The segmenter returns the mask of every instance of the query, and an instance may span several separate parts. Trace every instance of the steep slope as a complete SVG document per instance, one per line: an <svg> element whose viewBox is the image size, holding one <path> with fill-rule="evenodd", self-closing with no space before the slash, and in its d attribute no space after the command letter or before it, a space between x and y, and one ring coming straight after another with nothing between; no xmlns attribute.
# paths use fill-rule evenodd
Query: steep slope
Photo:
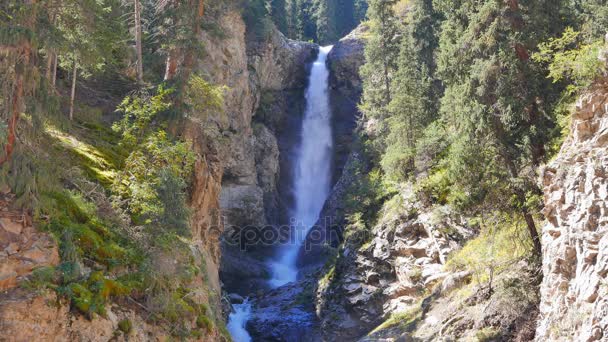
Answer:
<svg viewBox="0 0 608 342"><path fill-rule="evenodd" d="M185 297L171 299L179 307L187 296L186 310L195 309L196 313L180 317L178 325L149 312L147 307L127 296L107 304L104 315L93 314L87 318L53 291L20 288L23 280L31 276L34 269L59 264L56 242L48 236L35 230L27 213L17 212L12 216L10 194L3 192L3 212L0 233L2 240L0 259L0 287L5 291L0 297L0 326L4 336L11 336L11 340L22 341L35 339L104 341L113 338L138 341L159 340L176 336L197 340L216 341L229 339L222 323L227 314L220 275L220 263L227 265L224 280L237 286L248 259L245 254L229 254L240 249L226 249L226 258L222 259L221 236L239 235L236 229L248 225L265 225L267 208L275 206L279 159L276 134L262 123L253 124L253 117L258 110L264 91L280 92L299 88L305 77L305 63L317 51L314 44L290 42L274 28L263 39L251 41L239 10L229 6L218 17L207 20L219 24L218 30L202 31L200 40L204 43L206 54L199 57L197 73L213 84L225 86L224 102L222 110L190 113L185 119L169 128L172 132L189 142L195 155L194 177L189 202L191 210L191 239L185 240L183 250L167 250L154 256L152 267L169 280L182 276L183 267L188 268L187 282L179 290ZM64 167L89 170L87 165L82 165L90 152L101 161L94 171L112 175L115 170L109 169L102 146L95 146L95 139L90 132L98 127L86 122L74 124L75 128L65 132L56 131L47 147L58 148L58 154L85 156ZM82 105L96 106L96 98L78 98ZM274 112L269 120L283 120L286 112ZM115 145L108 128L100 128L110 143ZM98 196L98 183L86 194ZM112 110L112 105L100 109L93 108L94 113ZM114 114L106 112L102 120L111 121ZM105 205L110 203L101 190L100 195ZM118 269L117 274L125 274L129 269ZM92 273L88 261L84 272ZM77 183L75 179L67 179L66 184ZM102 127L107 121L93 123ZM103 91L93 89L97 97ZM255 277L265 274L260 270Z"/></svg>
<svg viewBox="0 0 608 342"><path fill-rule="evenodd" d="M608 181L605 174L608 169L608 156L606 148L608 141L608 85L604 81L594 86L590 93L580 98L572 120L571 131L558 156L543 170L542 177L544 188L545 207L544 212L547 221L543 228L543 271L544 277L541 289L540 319L536 337L538 341L553 340L567 340L594 341L605 340L608 335L608 320L605 313L608 309L606 278L608 274L608 206Z"/></svg>

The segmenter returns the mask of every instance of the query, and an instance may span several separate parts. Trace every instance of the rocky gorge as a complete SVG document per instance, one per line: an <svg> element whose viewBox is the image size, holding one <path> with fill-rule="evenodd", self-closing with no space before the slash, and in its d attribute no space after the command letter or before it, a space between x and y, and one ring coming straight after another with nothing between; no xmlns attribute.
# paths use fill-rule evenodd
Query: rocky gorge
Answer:
<svg viewBox="0 0 608 342"><path fill-rule="evenodd" d="M331 190L317 222L307 236L308 247L298 250L298 280L272 289L268 282L271 272L268 262L276 253L277 237L289 222L289 209L294 205L293 166L306 105L305 93L311 66L319 52L319 45L288 39L273 26L263 38L254 36L237 10L227 9L214 21L221 24L222 36L203 31L199 38L207 47L198 67L211 83L226 86L222 110L194 113L171 129L191 143L196 159L189 201L191 236L187 252L161 254L154 265L174 277L178 265L194 259L205 270L190 279L188 294L199 304L205 304L214 324L205 337L189 336L185 339L226 342L229 338L222 327L232 311L231 305L246 302L252 306L244 327L254 341L573 341L601 341L608 338L606 288L608 241L606 234L608 187L605 175L608 165L608 84L600 80L576 104L569 134L556 158L540 170L544 199L542 235L542 271L533 267L535 261L523 258L508 266L453 262L459 252L472 253L467 244L481 238L481 223L446 206L421 197L415 183L402 184L377 210L378 219L368 230L346 213L349 188L362 173L372 172L356 134L375 135L377 128L373 119L362 117L358 109L363 90L359 70L365 62L364 51L369 27L365 22L335 44L327 58L332 133ZM173 334L171 324L150 322L148 310L129 298L108 306L106 316L83 317L53 291L34 291L22 286L37 268L59 265L58 242L33 226L31 216L11 209L12 195L3 189L0 194L0 328L2 341L102 341L117 340L134 341L169 340ZM188 325L202 325L195 317ZM481 279L490 268L490 279Z"/></svg>

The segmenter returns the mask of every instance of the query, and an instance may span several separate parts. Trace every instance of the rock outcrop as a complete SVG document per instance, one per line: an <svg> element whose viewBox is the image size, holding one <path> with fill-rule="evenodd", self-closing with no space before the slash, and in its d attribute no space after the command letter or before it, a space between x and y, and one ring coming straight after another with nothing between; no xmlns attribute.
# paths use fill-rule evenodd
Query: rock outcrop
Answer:
<svg viewBox="0 0 608 342"><path fill-rule="evenodd" d="M167 327L148 323L143 319L144 315L131 309L115 306L108 309L106 317L95 317L92 321L82 316L70 314L69 304L62 301L53 293L45 293L41 295L36 295L22 291L13 291L6 294L0 295L0 330L2 334L0 340L7 341L94 341L103 342L111 340L122 341L160 341L170 338ZM216 340L218 336L207 336Z"/></svg>
<svg viewBox="0 0 608 342"><path fill-rule="evenodd" d="M322 330L326 339L332 341L353 340L367 333L391 315L406 312L420 305L419 301L449 274L443 271L443 265L449 253L457 249L461 242L472 236L474 231L441 207L431 211L420 206L419 202L413 200L411 189L405 189L385 206L378 223L371 233L371 237L359 236L352 241L347 240L341 249L335 267L329 270L325 277L321 278L317 292L317 311L320 316ZM357 230L347 226L346 230Z"/></svg>
<svg viewBox="0 0 608 342"><path fill-rule="evenodd" d="M334 45L328 57L328 63L331 71L330 78L330 82L332 87L357 104L362 91L362 82L360 76L359 70L365 61L364 51L365 45L366 34L369 29L368 25L364 23L360 25Z"/></svg>
<svg viewBox="0 0 608 342"><path fill-rule="evenodd" d="M59 255L57 243L49 234L39 231L32 226L31 219L28 214L20 211L13 211L9 210L10 200L10 194L0 194L0 207L5 210L0 211L0 291L8 290L17 286L19 282L26 278L35 269L39 267L50 266L56 266L59 262Z"/></svg>
<svg viewBox="0 0 608 342"><path fill-rule="evenodd" d="M278 110L268 111L259 110L264 104L264 94L272 94L277 98L287 98L293 93L298 93L302 98L307 73L306 62L314 57L317 48L314 44L297 42L287 39L277 30L273 28L268 36L262 40L251 38L239 11L231 9L217 22L224 34L219 36L208 33L202 33L207 53L199 66L199 71L213 84L227 86L224 98L224 107L221 111L208 113L193 113L185 128L185 135L192 140L201 157L197 165L197 180L193 195L195 236L202 236L204 241L210 241L214 262L220 262L218 245L222 245L221 273L227 289L246 295L264 285L264 278L268 273L263 262L270 248L258 248L258 239L261 229L274 221L281 209L278 191L278 184L280 169L278 137L285 126L289 101L283 101L286 105ZM263 117L254 119L259 111L264 113ZM240 279L251 279L247 283Z"/></svg>
<svg viewBox="0 0 608 342"><path fill-rule="evenodd" d="M542 231L544 279L541 288L540 316L536 339L540 341L557 340L599 341L608 339L608 278L608 202L608 136L608 85L604 82L595 86L590 93L579 100L572 120L571 131L557 158L546 167L542 174L545 202L544 213L547 221Z"/></svg>
<svg viewBox="0 0 608 342"><path fill-rule="evenodd" d="M254 340L289 342L295 341L302 342L315 342L321 340L318 322L315 315L313 302L316 279L307 278L300 281L288 284L279 288L271 290L256 298L253 304L255 309L247 327Z"/></svg>

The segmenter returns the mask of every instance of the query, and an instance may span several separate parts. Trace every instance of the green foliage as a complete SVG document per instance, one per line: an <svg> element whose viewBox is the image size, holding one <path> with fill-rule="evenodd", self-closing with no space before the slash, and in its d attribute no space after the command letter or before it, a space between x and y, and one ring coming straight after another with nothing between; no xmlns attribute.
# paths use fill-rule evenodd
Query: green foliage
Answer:
<svg viewBox="0 0 608 342"><path fill-rule="evenodd" d="M436 116L437 110L437 100L440 90L434 77L435 63L433 59L434 52L437 47L437 38L435 33L437 29L438 19L430 0L417 0L411 2L412 9L408 17L408 23L405 27L398 58L398 65L395 75L391 81L391 88L394 94L388 106L388 112L386 120L388 132L386 138L386 150L381 160L381 164L386 175L391 179L399 181L406 180L415 167L417 141L421 138L426 126L430 124Z"/></svg>
<svg viewBox="0 0 608 342"><path fill-rule="evenodd" d="M124 319L118 322L118 329L123 333L126 335L130 334L133 328L133 326L132 322L128 319Z"/></svg>
<svg viewBox="0 0 608 342"><path fill-rule="evenodd" d="M573 2L574 12L580 24L579 24L587 42L592 42L602 38L606 33L606 27L608 27L608 3L604 0L574 0Z"/></svg>
<svg viewBox="0 0 608 342"><path fill-rule="evenodd" d="M475 338L480 342L484 342L497 341L502 335L500 329L499 329L492 327L484 327L476 332L475 334Z"/></svg>
<svg viewBox="0 0 608 342"><path fill-rule="evenodd" d="M508 214L496 213L491 216L475 220L470 224L478 224L482 227L479 236L469 242L460 250L450 255L446 268L451 271L469 270L473 273L473 278L477 284L486 284L499 274L509 269L516 263L529 257L532 248L524 223L521 218Z"/></svg>
<svg viewBox="0 0 608 342"><path fill-rule="evenodd" d="M125 161L125 168L117 173L112 189L120 198L123 206L131 213L135 222L158 223L162 227L178 231L185 235L187 231L187 223L188 215L185 209L187 184L183 179L190 179L194 164L194 155L190 150L188 144L170 141L163 130L149 135L142 145L130 154Z"/></svg>
<svg viewBox="0 0 608 342"><path fill-rule="evenodd" d="M224 103L224 92L228 89L225 86L221 87L215 86L206 81L201 77L197 75L192 75L189 80L187 85L185 103L190 106L193 111L197 112L208 113L211 111L220 111Z"/></svg>
<svg viewBox="0 0 608 342"><path fill-rule="evenodd" d="M160 86L156 95L127 97L118 108L125 114L122 120L114 124L113 128L122 135L122 144L133 150L124 161L124 169L117 172L111 188L116 195L116 204L129 212L135 222L143 223L154 229L164 229L178 232L183 235L188 235L188 220L189 214L186 204L186 190L188 185L185 180L190 179L194 165L195 157L186 142L173 142L164 130L156 128L152 121L161 119L160 115L167 112L172 107L166 98L173 92ZM193 78L190 88L203 86L209 91L209 85L201 79ZM217 97L205 101L206 104L220 105L221 98ZM199 102L199 107L204 104Z"/></svg>
<svg viewBox="0 0 608 342"><path fill-rule="evenodd" d="M269 0L270 16L275 24L278 30L287 35L288 33L288 18L286 0Z"/></svg>
<svg viewBox="0 0 608 342"><path fill-rule="evenodd" d="M356 160L346 167L350 168L346 172L353 175L353 182L349 183L344 197L345 209L345 217L350 217L350 220L354 227L360 226L363 221L370 227L376 219L383 201L391 194L393 190L383 182L382 175L378 169L373 170L369 170L365 161L360 160Z"/></svg>
<svg viewBox="0 0 608 342"><path fill-rule="evenodd" d="M152 96L144 93L139 95L125 97L125 98L118 107L118 111L123 114L122 119L113 124L113 130L120 134L122 138L122 144L132 148L143 141L150 128L152 121L162 114L167 112L172 107L168 97L173 93L173 88L166 89L161 85L158 89L156 94Z"/></svg>
<svg viewBox="0 0 608 342"><path fill-rule="evenodd" d="M582 89L587 88L605 69L605 64L598 58L600 50L604 47L603 41L601 40L588 44L581 42L581 34L569 26L560 38L551 38L546 42L539 44L539 51L532 56L534 60L540 63L548 64L549 76L554 82L558 82L567 79L570 83L568 91L572 93L576 93Z"/></svg>
<svg viewBox="0 0 608 342"><path fill-rule="evenodd" d="M248 32L255 40L263 40L267 38L271 31L272 22L269 16L266 0L252 0L246 2L245 8L243 11L243 18L245 21Z"/></svg>
<svg viewBox="0 0 608 342"><path fill-rule="evenodd" d="M369 4L368 13L370 30L368 39L365 48L366 63L360 69L363 85L363 95L360 109L366 117L385 119L388 114L388 108L395 90L390 90L394 73L397 69L397 58L399 54L399 25L392 8L397 0L370 0Z"/></svg>
<svg viewBox="0 0 608 342"><path fill-rule="evenodd" d="M391 314L391 316L367 335L370 335L383 331L383 330L397 326L407 329L411 325L421 318L422 312L421 305L417 304L413 304L411 308L404 312L397 313Z"/></svg>

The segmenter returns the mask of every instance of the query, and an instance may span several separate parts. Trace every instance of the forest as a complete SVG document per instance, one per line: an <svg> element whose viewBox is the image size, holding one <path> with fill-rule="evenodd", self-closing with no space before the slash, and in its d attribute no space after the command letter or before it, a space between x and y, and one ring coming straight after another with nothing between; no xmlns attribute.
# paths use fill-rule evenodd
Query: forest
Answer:
<svg viewBox="0 0 608 342"><path fill-rule="evenodd" d="M555 160L570 135L578 98L605 86L607 58L608 1L600 0L3 0L0 4L0 201L5 215L25 217L22 224L49 235L57 246L59 260L18 274L19 290L54 294L57 303L67 303L71 313L90 319L107 316L115 305L137 312L147 324L163 326L167 335L181 339L230 341L226 325L231 308L219 274L222 237L200 231L221 222L222 189L223 184L250 185L246 174L224 172L243 158L232 144L244 135L251 147L263 139L250 137L269 127L277 137L281 132L256 113L272 113L278 90L250 84L263 82L256 52L279 40L311 47L339 44L353 29L364 27L364 60L360 69L361 95L356 104L356 127L348 148L352 157L343 169L350 177L340 200L340 241L329 247L322 267L309 275L294 303L320 307L325 298L340 297L339 287L354 259L345 250L363 255L391 212L398 211L399 223L408 222L428 208L433 223L456 215L476 233L465 238L449 226L439 232L459 243L441 263L446 273L466 272L488 297L502 290L495 280L521 262L534 271L523 275L535 297L529 304L537 309L543 274L543 229L546 219L542 169ZM232 38L224 21L234 12L243 23L243 46L221 45ZM388 312L369 320L375 325L387 321L414 322L413 316ZM262 174L257 163L267 151L257 154L245 149L256 187ZM242 105L253 113L228 113L227 103L248 95L255 99ZM115 335L132 333L134 319L120 316ZM0 235L0 243L8 261L11 235ZM412 283L421 283L421 270L408 273ZM246 59L237 71L229 69L238 58ZM417 293L416 305L434 292ZM403 204L406 192L418 206ZM0 276L0 291L18 286L5 286ZM501 335L493 330L489 342Z"/></svg>

